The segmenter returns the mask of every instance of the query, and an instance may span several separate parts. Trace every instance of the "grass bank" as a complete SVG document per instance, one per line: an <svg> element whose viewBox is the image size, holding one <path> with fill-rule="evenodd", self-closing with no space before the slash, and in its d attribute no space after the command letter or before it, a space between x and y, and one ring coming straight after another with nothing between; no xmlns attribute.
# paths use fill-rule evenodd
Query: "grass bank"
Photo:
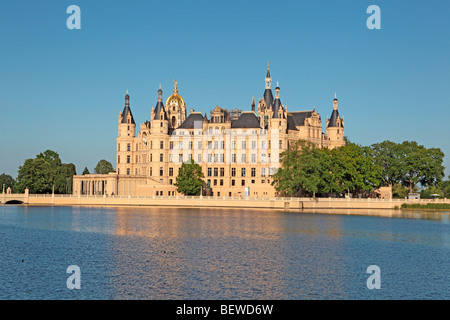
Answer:
<svg viewBox="0 0 450 320"><path fill-rule="evenodd" d="M421 209L440 210L450 210L450 204L442 203L428 203L426 204L402 204L401 207L403 209Z"/></svg>

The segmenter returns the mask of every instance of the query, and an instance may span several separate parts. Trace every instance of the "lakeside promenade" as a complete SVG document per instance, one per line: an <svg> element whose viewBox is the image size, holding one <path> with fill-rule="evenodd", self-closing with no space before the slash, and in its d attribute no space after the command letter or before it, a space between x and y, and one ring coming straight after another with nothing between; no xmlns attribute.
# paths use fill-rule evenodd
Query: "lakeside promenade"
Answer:
<svg viewBox="0 0 450 320"><path fill-rule="evenodd" d="M402 204L414 204L441 203L450 204L450 199L390 199L368 198L311 198L277 197L240 197L200 196L112 196L64 195L48 194L44 195L32 194L12 194L2 193L0 196L0 204L7 204L45 205L64 206L160 206L183 207L211 207L234 208L272 209L301 211L307 209L393 209L400 208Z"/></svg>

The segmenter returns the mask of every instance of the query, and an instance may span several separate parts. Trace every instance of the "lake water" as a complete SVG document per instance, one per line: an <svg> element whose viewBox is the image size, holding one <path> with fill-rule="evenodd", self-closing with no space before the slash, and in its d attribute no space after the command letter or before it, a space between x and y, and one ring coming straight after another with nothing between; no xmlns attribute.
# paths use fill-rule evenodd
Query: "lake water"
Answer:
<svg viewBox="0 0 450 320"><path fill-rule="evenodd" d="M269 299L280 300L303 299L450 299L450 235L449 212L433 213L408 212L394 218L359 216L292 213L239 209L124 208L0 206L0 299L245 299ZM79 266L81 273L81 290L68 290L66 283L69 276L66 269L71 265ZM369 290L366 283L371 274L366 271L371 264L379 267L381 288Z"/></svg>

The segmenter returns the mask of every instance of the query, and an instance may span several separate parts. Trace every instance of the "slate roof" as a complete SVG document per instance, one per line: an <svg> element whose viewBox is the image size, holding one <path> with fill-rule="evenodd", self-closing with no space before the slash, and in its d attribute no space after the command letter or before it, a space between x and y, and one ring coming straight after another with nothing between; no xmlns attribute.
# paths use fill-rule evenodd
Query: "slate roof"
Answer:
<svg viewBox="0 0 450 320"><path fill-rule="evenodd" d="M271 89L265 89L264 95L263 96L267 107L270 108L272 107L272 104L274 100L273 96L272 91Z"/></svg>
<svg viewBox="0 0 450 320"><path fill-rule="evenodd" d="M231 122L231 128L261 128L260 123L259 117L253 112L245 112L241 114L241 115L238 119Z"/></svg>
<svg viewBox="0 0 450 320"><path fill-rule="evenodd" d="M168 119L163 103L160 101L158 101L155 107L155 115L154 120L160 120L160 113L163 112L164 116L163 120L168 120Z"/></svg>
<svg viewBox="0 0 450 320"><path fill-rule="evenodd" d="M273 116L271 117L275 118L278 118L278 112L281 107L281 103L280 99L275 99L274 103L273 104Z"/></svg>
<svg viewBox="0 0 450 320"><path fill-rule="evenodd" d="M326 127L336 127L337 125L337 118L339 117L339 113L338 110L333 110L333 111L329 120L328 126Z"/></svg>
<svg viewBox="0 0 450 320"><path fill-rule="evenodd" d="M313 111L300 111L298 112L290 112L289 115L291 115L293 117L296 126L304 126L305 119L311 117L311 115Z"/></svg>
<svg viewBox="0 0 450 320"><path fill-rule="evenodd" d="M200 122L200 126L201 128L204 119L203 115L200 113L190 113L188 117L185 120L178 128L183 129L194 129L195 122Z"/></svg>
<svg viewBox="0 0 450 320"><path fill-rule="evenodd" d="M288 114L287 119L287 129L289 130L293 130L298 131L297 127L296 129L296 124L294 119L293 116Z"/></svg>
<svg viewBox="0 0 450 320"><path fill-rule="evenodd" d="M127 118L129 113L131 116L131 123L134 124L135 124L134 118L131 111L130 107L127 105L126 105L123 110L122 113L122 119L121 123L127 123Z"/></svg>

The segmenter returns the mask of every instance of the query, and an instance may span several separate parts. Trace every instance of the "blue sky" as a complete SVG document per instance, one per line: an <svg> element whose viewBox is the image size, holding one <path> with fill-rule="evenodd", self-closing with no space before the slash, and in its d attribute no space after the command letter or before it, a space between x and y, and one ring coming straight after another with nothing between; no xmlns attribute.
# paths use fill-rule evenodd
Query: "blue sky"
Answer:
<svg viewBox="0 0 450 320"><path fill-rule="evenodd" d="M79 174L87 166L91 172L99 160L106 159L114 164L118 113L123 110L125 92L129 89L132 111L138 124L149 119L152 106L156 104L158 87L161 82L164 100L172 93L174 78L188 107L204 113L215 107L250 109L252 95L257 100L262 97L267 63L270 59L273 82L279 81L282 101L290 111L317 109L324 122L331 113L334 93L338 96L340 113L345 117L346 133L351 141L366 145L387 140L398 142L413 140L428 147L440 147L445 154L446 177L450 174L450 18L450 1L379 0L313 1L137 1L105 1L63 0L41 1L3 0L0 4L1 73L0 82L0 172L16 177L18 167L24 160L48 149L58 152L65 163L74 163ZM73 3L81 8L81 30L68 30L66 8ZM381 30L368 30L366 8L373 3L381 8Z"/></svg>

